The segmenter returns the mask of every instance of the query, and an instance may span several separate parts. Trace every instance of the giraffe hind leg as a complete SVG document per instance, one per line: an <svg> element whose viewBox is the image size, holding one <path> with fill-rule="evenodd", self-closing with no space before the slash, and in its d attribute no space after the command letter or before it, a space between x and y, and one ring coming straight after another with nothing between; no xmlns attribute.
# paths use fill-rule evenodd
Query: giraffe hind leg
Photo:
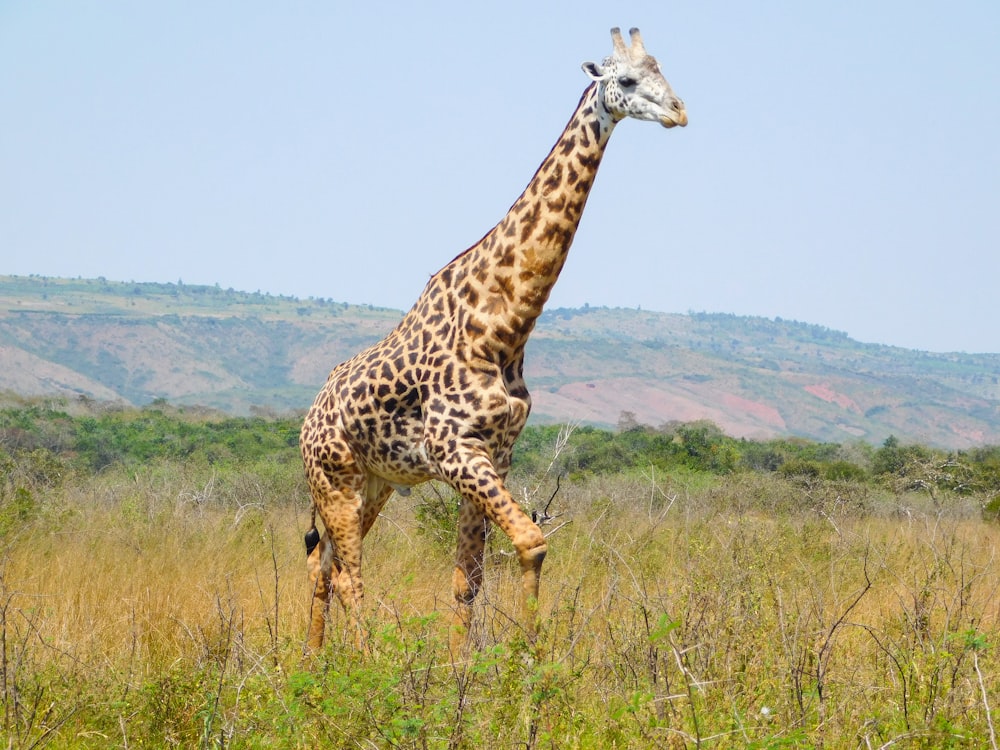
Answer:
<svg viewBox="0 0 1000 750"><path fill-rule="evenodd" d="M338 476L336 484L330 477L323 477L318 488L314 487L317 509L326 531L318 549L323 549L320 568L320 581L329 576L328 591L322 591L328 599L335 593L345 610L357 646L363 646L365 640L361 622L361 612L364 595L364 588L361 571L362 519L364 514L363 475L345 475ZM320 627L313 612L313 630ZM322 587L318 585L316 591L321 592Z"/></svg>
<svg viewBox="0 0 1000 750"><path fill-rule="evenodd" d="M453 658L457 657L467 648L472 622L472 609L474 600L481 588L483 577L483 563L487 526L488 521L482 509L474 502L463 500L459 510L458 539L456 553L456 563L453 576L454 615L451 634L451 649Z"/></svg>
<svg viewBox="0 0 1000 750"><path fill-rule="evenodd" d="M332 540L325 532L321 538L314 526L307 535L307 568L310 580L313 585L312 599L310 609L310 622L306 645L306 652L317 651L322 648L330 603L335 585L333 570L336 563ZM315 540L310 549L309 540L311 534L315 534Z"/></svg>
<svg viewBox="0 0 1000 750"><path fill-rule="evenodd" d="M331 471L320 463L307 464L307 473L313 498L311 525L305 536L309 576L314 585L307 648L314 651L322 647L330 603L335 593L346 613L357 647L364 647L366 640L361 620L364 589L361 574L361 548L363 538L371 528L395 487L375 476L368 475L354 467L342 467L337 471ZM325 530L322 537L316 527L316 514L321 518Z"/></svg>

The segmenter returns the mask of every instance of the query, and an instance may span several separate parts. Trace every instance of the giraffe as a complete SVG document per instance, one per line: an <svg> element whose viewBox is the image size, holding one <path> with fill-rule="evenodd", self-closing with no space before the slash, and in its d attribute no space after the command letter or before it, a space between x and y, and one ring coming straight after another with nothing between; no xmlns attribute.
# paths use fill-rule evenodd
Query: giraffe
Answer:
<svg viewBox="0 0 1000 750"><path fill-rule="evenodd" d="M581 67L591 79L562 135L503 219L487 234L432 276L414 306L386 338L333 369L304 420L299 443L312 499L312 526L306 535L307 569L314 589L306 651L322 647L329 604L335 592L346 612L357 646L365 647L360 611L363 603L362 542L393 491L407 496L410 487L435 478L448 484L460 495L457 550L452 582L454 601L453 650L464 642L471 622L472 604L482 583L484 548L488 523L495 523L512 542L522 571L521 613L530 639L536 636L539 577L548 546L542 532L504 486L515 441L527 421L531 402L522 373L525 344L563 266L609 138L616 124L627 117L658 122L666 128L687 125L686 108L663 76L656 60L646 52L638 29L630 29L630 47L617 27L611 30L614 52L600 63L586 62ZM317 513L326 531L321 537L315 526Z"/></svg>

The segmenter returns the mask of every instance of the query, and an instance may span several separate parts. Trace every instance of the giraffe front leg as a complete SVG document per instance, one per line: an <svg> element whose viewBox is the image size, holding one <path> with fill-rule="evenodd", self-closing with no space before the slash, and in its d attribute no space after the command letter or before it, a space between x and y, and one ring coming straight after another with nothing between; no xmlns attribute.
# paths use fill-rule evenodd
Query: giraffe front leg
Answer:
<svg viewBox="0 0 1000 750"><path fill-rule="evenodd" d="M473 601L481 588L483 577L483 562L486 534L487 518L476 503L464 499L459 510L458 537L456 556L456 564L453 576L454 614L450 641L452 657L456 658L467 650L471 631Z"/></svg>
<svg viewBox="0 0 1000 750"><path fill-rule="evenodd" d="M538 623L538 596L541 571L547 548L544 536L540 529L522 509L510 493L489 458L481 454L460 457L455 477L451 481L467 503L475 505L477 510L499 526L511 541L518 557L522 573L521 614L529 639L534 641L537 633ZM466 529L460 526L460 535L466 535ZM458 599L458 589L456 585L456 599Z"/></svg>
<svg viewBox="0 0 1000 750"><path fill-rule="evenodd" d="M547 552L547 545L540 529L505 490L507 502L513 504L513 509L508 513L506 504L500 503L497 522L509 537L515 549L522 573L521 617L526 629L529 641L535 643L539 624L539 589L542 566Z"/></svg>
<svg viewBox="0 0 1000 750"><path fill-rule="evenodd" d="M522 621L525 622L529 638L533 643L537 635L539 619L538 614L538 602L540 581L542 565L547 552L547 546L543 540L537 544L532 535L528 543L519 548L515 542L522 574L522 597L521 601L522 615ZM525 520L535 528L541 537L541 530L525 514Z"/></svg>

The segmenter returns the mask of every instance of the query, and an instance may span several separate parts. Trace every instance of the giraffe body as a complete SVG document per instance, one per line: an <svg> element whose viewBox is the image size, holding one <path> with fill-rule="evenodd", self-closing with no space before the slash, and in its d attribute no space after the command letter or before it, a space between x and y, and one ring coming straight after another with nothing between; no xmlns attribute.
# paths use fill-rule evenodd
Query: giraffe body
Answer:
<svg viewBox="0 0 1000 750"><path fill-rule="evenodd" d="M516 439L528 419L531 401L522 373L525 344L561 270L611 132L624 117L657 121L667 127L688 123L684 107L644 49L637 29L631 31L632 48L627 47L617 29L611 30L616 51L601 64L585 63L584 69L592 79L562 135L529 184L499 224L432 277L411 310L385 339L334 368L304 420L300 444L314 508L326 530L317 545L315 528L307 536L308 569L315 591L307 647L315 650L322 645L328 606L333 592L341 599L361 644L360 608L363 600L361 565L362 541L394 489L407 495L410 487L434 478L448 483L460 494L459 539L453 581L457 634L469 628L472 603L481 584L487 522L494 522L510 538L522 567L523 608L529 634L534 634L539 574L547 549L543 533L519 506L504 485Z"/></svg>

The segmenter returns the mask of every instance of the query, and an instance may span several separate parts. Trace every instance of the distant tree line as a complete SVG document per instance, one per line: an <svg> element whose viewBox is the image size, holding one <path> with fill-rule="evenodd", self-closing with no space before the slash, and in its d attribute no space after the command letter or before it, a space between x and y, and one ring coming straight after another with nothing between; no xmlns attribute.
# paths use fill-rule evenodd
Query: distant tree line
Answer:
<svg viewBox="0 0 1000 750"><path fill-rule="evenodd" d="M0 409L0 462L28 454L48 454L64 463L65 467L83 471L98 472L111 465L139 466L156 460L193 460L213 464L260 460L266 458L281 460L298 457L297 441L301 420L297 418L254 417L224 417L195 410L176 409L160 403L143 409L108 409L94 413L74 416L65 411L41 405L33 405Z"/></svg>
<svg viewBox="0 0 1000 750"><path fill-rule="evenodd" d="M588 426L534 425L526 427L516 446L512 473L526 477L552 471L571 479L594 475L609 475L650 470L725 475L752 472L775 474L799 482L848 482L880 486L897 492L914 491L982 495L984 506L1000 510L1000 445L953 451L902 442L891 436L878 447L863 443L821 443L794 437L754 440L729 437L711 422L669 423L656 428L637 423L633 414L624 413L615 431ZM197 409L174 408L161 401L141 410L92 405L81 414L51 402L28 403L0 408L0 471L4 478L0 501L10 501L16 488L55 484L73 471L97 473L114 464L137 469L154 462L177 461L231 466L263 461L297 463L300 417L264 415L231 418Z"/></svg>
<svg viewBox="0 0 1000 750"><path fill-rule="evenodd" d="M669 423L657 428L636 423L632 414L624 413L615 432L588 426L575 427L566 438L564 425L529 426L523 432L515 450L514 471L536 472L549 466L565 475L610 474L653 468L667 473L678 470L722 475L743 472L773 473L800 481L856 482L882 486L899 492L915 490L964 494L983 493L988 503L1000 497L1000 446L985 446L964 450L951 451L914 444L905 444L891 436L878 447L861 442L845 444L816 442L802 438L784 437L767 440L750 440L728 436L712 422ZM558 442L562 433L565 446L554 458L550 447Z"/></svg>

